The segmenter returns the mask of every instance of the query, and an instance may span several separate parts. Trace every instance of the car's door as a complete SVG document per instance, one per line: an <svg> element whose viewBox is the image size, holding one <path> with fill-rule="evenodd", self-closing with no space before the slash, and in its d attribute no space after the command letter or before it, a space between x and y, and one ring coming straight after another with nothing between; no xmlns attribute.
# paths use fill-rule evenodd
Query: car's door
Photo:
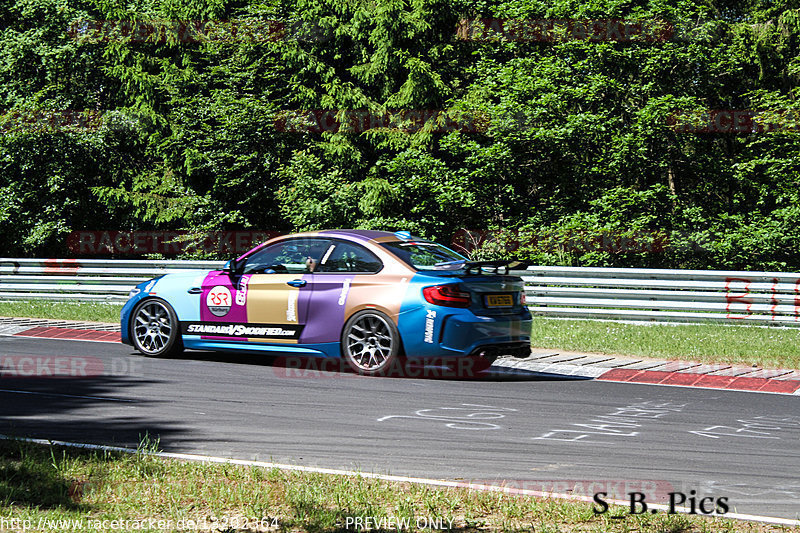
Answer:
<svg viewBox="0 0 800 533"><path fill-rule="evenodd" d="M201 318L204 323L221 326L213 329L216 333L213 338L251 342L282 343L297 343L306 324L310 294L309 276L329 245L328 240L315 238L294 238L284 240L256 251L246 258L240 274L221 272L214 276L207 277L203 284L201 299Z"/></svg>
<svg viewBox="0 0 800 533"><path fill-rule="evenodd" d="M319 263L314 270L310 282L313 287L309 309L308 324L303 334L303 343L320 343L339 342L342 329L347 316L353 313L354 307L363 304L365 300L378 299L382 296L386 285L393 283L393 279L380 279L375 275L383 269L383 263L377 256L359 244L332 238Z"/></svg>

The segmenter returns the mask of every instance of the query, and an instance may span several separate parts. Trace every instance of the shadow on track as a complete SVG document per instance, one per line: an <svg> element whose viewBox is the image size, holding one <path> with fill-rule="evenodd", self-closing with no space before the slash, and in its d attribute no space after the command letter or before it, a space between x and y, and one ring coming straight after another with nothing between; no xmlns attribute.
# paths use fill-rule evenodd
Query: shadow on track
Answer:
<svg viewBox="0 0 800 533"><path fill-rule="evenodd" d="M484 381L570 381L586 380L590 378L560 374L538 372L489 364L480 358L465 357L459 358L428 360L404 359L386 370L379 379L395 378L463 381L473 380ZM259 353L186 351L175 359L192 360L271 367L277 376L287 378L348 378L377 379L357 375L342 358L307 357L267 355Z"/></svg>
<svg viewBox="0 0 800 533"><path fill-rule="evenodd" d="M144 442L151 445L160 440L171 440L188 433L179 422L149 419L147 406L158 403L139 390L158 382L135 375L112 375L111 365L122 360L85 356L53 355L9 355L0 353L0 434L4 437L0 442L0 501L15 502L16 506L76 512L86 512L92 508L81 501L83 482L71 477L61 466L78 454L92 453L82 450L42 446L22 440L30 438L44 440L115 446L136 449Z"/></svg>
<svg viewBox="0 0 800 533"><path fill-rule="evenodd" d="M146 416L147 408L160 401L139 393L138 389L160 382L129 372L125 375L113 375L111 364L122 359L109 360L96 357L83 356L17 355L0 355L0 434L9 437L46 439L137 448L145 437L156 440L176 437L184 432L179 421L153 421ZM117 368L116 373L125 374Z"/></svg>

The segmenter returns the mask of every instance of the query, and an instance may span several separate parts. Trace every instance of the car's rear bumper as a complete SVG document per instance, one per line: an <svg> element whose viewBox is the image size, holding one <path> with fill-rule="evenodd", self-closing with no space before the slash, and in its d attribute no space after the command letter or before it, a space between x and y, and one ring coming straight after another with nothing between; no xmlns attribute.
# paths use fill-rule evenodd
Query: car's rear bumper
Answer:
<svg viewBox="0 0 800 533"><path fill-rule="evenodd" d="M531 355L531 347L530 340L520 341L496 344L480 345L475 348L469 355L474 356L486 357L509 356L525 358Z"/></svg>
<svg viewBox="0 0 800 533"><path fill-rule="evenodd" d="M405 328L401 317L400 328L406 354L408 358L453 357L479 355L483 351L487 355L528 355L530 351L531 316L527 309L511 315L481 316L467 310L448 310L445 315L439 307L435 316L431 315L406 322L410 326ZM418 327L410 328L415 322Z"/></svg>
<svg viewBox="0 0 800 533"><path fill-rule="evenodd" d="M528 313L521 315L493 317L471 315L452 315L445 318L441 337L440 348L447 351L456 352L460 355L472 355L484 351L494 352L491 355L507 355L518 354L522 344L527 345L527 353L530 354L530 335L532 322ZM505 350L510 353L497 353Z"/></svg>

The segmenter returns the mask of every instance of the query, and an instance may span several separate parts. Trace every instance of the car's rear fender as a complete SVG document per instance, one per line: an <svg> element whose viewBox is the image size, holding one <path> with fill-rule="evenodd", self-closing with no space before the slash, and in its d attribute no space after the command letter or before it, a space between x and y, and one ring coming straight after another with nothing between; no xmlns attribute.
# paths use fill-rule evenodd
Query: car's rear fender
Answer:
<svg viewBox="0 0 800 533"><path fill-rule="evenodd" d="M512 276L468 276L460 277L435 273L423 273L412 278L398 321L398 328L408 357L442 357L467 355L479 347L518 342L530 342L531 314L520 302L522 279ZM425 300L422 290L426 287L457 283L472 294L472 304L467 308L452 307L432 304ZM483 305L483 295L494 293L514 293L514 304L513 308L489 309Z"/></svg>

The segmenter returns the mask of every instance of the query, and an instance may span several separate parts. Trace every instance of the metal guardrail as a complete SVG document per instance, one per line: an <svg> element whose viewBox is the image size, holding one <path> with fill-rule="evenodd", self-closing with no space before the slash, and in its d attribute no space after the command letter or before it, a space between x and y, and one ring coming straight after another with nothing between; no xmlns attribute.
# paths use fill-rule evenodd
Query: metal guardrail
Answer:
<svg viewBox="0 0 800 533"><path fill-rule="evenodd" d="M800 273L607 268L562 267L540 266L517 272L525 281L528 305L534 315L562 317L648 321L703 322L711 321L744 324L767 324L800 326Z"/></svg>
<svg viewBox="0 0 800 533"><path fill-rule="evenodd" d="M538 266L513 273L525 279L528 304L533 314L541 316L624 320L698 322L711 321L745 324L768 324L800 326L800 273L607 268L559 267ZM223 261L130 260L0 259L0 300L20 300L43 299L58 301L96 301L124 303L131 288L140 282L163 274L191 269L207 270L222 268Z"/></svg>
<svg viewBox="0 0 800 533"><path fill-rule="evenodd" d="M196 269L205 270L223 267L224 261L135 260L51 259L28 259L0 258L0 300L20 300L43 299L55 301L96 301L122 304L126 301L131 288L142 281L171 272L177 272Z"/></svg>

